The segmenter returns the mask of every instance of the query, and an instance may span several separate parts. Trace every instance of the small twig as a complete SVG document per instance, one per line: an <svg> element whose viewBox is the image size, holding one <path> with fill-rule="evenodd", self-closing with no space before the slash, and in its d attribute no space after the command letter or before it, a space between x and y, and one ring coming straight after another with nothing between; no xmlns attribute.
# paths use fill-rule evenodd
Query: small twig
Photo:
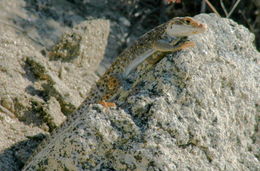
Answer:
<svg viewBox="0 0 260 171"><path fill-rule="evenodd" d="M222 8L224 12L226 17L228 16L228 13L223 2L223 0L220 0L220 3Z"/></svg>
<svg viewBox="0 0 260 171"><path fill-rule="evenodd" d="M205 13L206 9L206 5L205 1L202 1L201 8L200 12L203 13Z"/></svg>
<svg viewBox="0 0 260 171"><path fill-rule="evenodd" d="M254 32L254 29L248 20L249 19L245 16L244 11L239 10L238 12L240 13L244 20L247 24L249 28L250 31Z"/></svg>
<svg viewBox="0 0 260 171"><path fill-rule="evenodd" d="M233 12L236 8L240 1L241 0L237 0L236 2L229 13L228 12L227 18L229 18L232 14Z"/></svg>
<svg viewBox="0 0 260 171"><path fill-rule="evenodd" d="M220 17L221 17L217 10L215 8L208 0L204 0L214 13L218 15Z"/></svg>
<svg viewBox="0 0 260 171"><path fill-rule="evenodd" d="M181 3L181 0L165 0L163 1L169 4L170 3Z"/></svg>

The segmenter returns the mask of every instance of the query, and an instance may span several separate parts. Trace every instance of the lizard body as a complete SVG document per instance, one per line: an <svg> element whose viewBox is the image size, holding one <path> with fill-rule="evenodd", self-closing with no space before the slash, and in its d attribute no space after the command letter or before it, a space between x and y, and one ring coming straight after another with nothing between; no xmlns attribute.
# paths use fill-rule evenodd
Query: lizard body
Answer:
<svg viewBox="0 0 260 171"><path fill-rule="evenodd" d="M131 46L126 49L117 57L115 61L99 80L94 87L93 86L85 101L80 105L83 106L88 104L99 103L106 107L115 106L115 104L107 102L113 95L115 95L122 85L121 79L125 79L139 64L146 60L151 63L154 64L160 60L165 56L165 52L172 52L194 46L194 42L187 41L183 40L188 36L195 34L202 33L207 30L207 26L189 17L177 17L163 24L156 27L142 36Z"/></svg>

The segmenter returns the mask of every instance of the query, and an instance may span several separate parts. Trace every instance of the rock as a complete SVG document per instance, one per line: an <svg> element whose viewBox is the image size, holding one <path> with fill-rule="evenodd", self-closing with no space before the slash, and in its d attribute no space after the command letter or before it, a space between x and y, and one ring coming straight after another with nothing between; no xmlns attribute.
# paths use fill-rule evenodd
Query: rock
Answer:
<svg viewBox="0 0 260 171"><path fill-rule="evenodd" d="M72 61L72 63L79 65L86 68L90 68L90 70L96 69L104 56L104 46L106 48L109 31L109 24L108 20L97 19L99 20L91 20L83 22L73 28L73 30L63 35L59 43L55 45L49 55L50 60L56 60L60 59L66 61Z"/></svg>
<svg viewBox="0 0 260 171"><path fill-rule="evenodd" d="M95 71L98 67L101 60L103 59L107 43L107 40L109 32L109 22L106 20L100 19L83 22L76 26L69 32L64 34L62 39L56 45L50 53L50 59L49 63L50 69L49 75L55 83L47 85L48 90L53 90L55 97L60 103L63 113L68 114L76 109L78 106L84 99L91 86L99 77L95 74Z"/></svg>
<svg viewBox="0 0 260 171"><path fill-rule="evenodd" d="M74 111L80 104L83 100L80 95L77 91L68 87L65 82L60 79L54 73L50 72L49 71L48 75L51 80L51 82L52 83L43 85L43 87L50 97L54 97L59 101L61 108L62 111L67 115Z"/></svg>
<svg viewBox="0 0 260 171"><path fill-rule="evenodd" d="M0 24L0 90L0 160L0 171L11 170L20 170L24 163L28 158L39 143L39 141L34 143L29 140L28 136L33 137L41 134L43 135L48 133L41 129L40 129L44 124L40 122L36 111L31 116L33 96L28 91L29 87L32 85L31 78L25 70L22 58L26 55L30 56L38 54L34 47L28 43L28 40L17 34L17 30L4 24ZM16 155L18 148L23 149L28 152ZM2 19L3 10L1 6L0 14ZM31 146L25 143L30 141L31 142ZM2 1L4 5L8 5ZM22 158L24 160L18 160Z"/></svg>
<svg viewBox="0 0 260 171"><path fill-rule="evenodd" d="M2 96L1 101L1 103L2 107L3 107L12 112L14 112L15 111L14 106L14 104L12 98L10 96L6 95L7 96Z"/></svg>
<svg viewBox="0 0 260 171"><path fill-rule="evenodd" d="M1 1L0 12L0 90L0 137L1 141L0 146L0 170L20 170L34 149L40 141L31 142L29 137L39 136L38 134L46 134L59 125L65 118L64 114L68 115L77 108L86 95L86 93L98 77L94 72L98 66L98 62L102 60L105 52L109 30L109 24L108 20L92 20L89 22L82 22L83 18L74 24L82 23L72 29L52 19L48 16L37 13L30 13L36 8L30 8L30 4L38 4L39 2L34 3L22 1L11 1L6 0ZM70 29L79 33L83 36L79 44L80 49L76 49L81 56L76 57L71 60L49 60L47 55L49 48L65 29L68 33ZM40 3L38 7L42 7L44 10L37 9L42 12L51 8L51 12L55 12L54 7L44 1L42 5ZM56 9L58 12L67 13L64 7L62 11ZM96 42L86 47L88 41ZM75 63L81 60L85 63ZM54 17L58 14L52 13ZM92 52L87 54L86 50ZM30 20L29 24L25 23ZM47 46L42 50L43 46ZM91 61L91 64L86 63Z"/></svg>
<svg viewBox="0 0 260 171"><path fill-rule="evenodd" d="M34 150L41 141L43 138L37 140L33 140L34 137L42 136L44 137L45 132L41 129L37 127L28 125L20 121L16 118L12 117L10 117L0 110L0 137L1 141L0 148L0 170L2 171L17 170L21 170L21 168L31 155Z"/></svg>
<svg viewBox="0 0 260 171"><path fill-rule="evenodd" d="M57 98L51 97L46 105L43 109L45 111L46 115L44 116L46 121L44 121L48 123L48 125L51 125L51 128L56 128L60 126L66 119L66 115L65 117L63 113L62 114L61 108L59 102L55 99Z"/></svg>
<svg viewBox="0 0 260 171"><path fill-rule="evenodd" d="M49 54L50 61L40 57L26 57L25 62L30 67L30 71L40 80L45 80L48 82L42 82L41 86L46 94L51 97L55 97L59 101L62 112L68 115L76 109L80 105L84 98L92 83L94 83L97 77L94 72L103 58L109 32L109 21L100 19L98 20L94 20L86 21L78 25L71 31L63 35L59 43L57 43ZM83 85L85 86L78 86Z"/></svg>
<svg viewBox="0 0 260 171"><path fill-rule="evenodd" d="M82 112L75 115L75 120L57 130L36 155L32 157L23 170L143 170L260 170L259 159L259 131L258 127L259 109L259 88L258 84L260 72L259 65L260 55L252 44L254 37L247 29L230 20L220 18L215 15L200 14L194 18L208 24L209 29L206 33L189 37L198 46L183 51L168 55L154 67L144 72L141 67L137 68L137 72L133 73L133 78L137 78L135 87L130 88L127 93L120 94L118 101L121 105L116 109L106 109L99 105L91 105L87 107L81 108Z"/></svg>

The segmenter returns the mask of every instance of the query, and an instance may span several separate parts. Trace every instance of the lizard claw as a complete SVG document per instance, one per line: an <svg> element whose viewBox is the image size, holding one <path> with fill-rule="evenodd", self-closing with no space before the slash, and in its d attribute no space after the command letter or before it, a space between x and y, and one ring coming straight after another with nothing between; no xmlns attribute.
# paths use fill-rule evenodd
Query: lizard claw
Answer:
<svg viewBox="0 0 260 171"><path fill-rule="evenodd" d="M182 44L178 47L178 50L185 49L185 48L194 47L195 45L195 43L191 41L187 41L189 42L186 42Z"/></svg>

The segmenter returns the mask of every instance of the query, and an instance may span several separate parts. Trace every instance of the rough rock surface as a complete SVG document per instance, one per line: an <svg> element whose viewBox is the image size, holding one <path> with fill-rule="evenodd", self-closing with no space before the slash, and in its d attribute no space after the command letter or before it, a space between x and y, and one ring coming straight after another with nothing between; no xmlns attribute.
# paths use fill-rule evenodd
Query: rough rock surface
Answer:
<svg viewBox="0 0 260 171"><path fill-rule="evenodd" d="M50 137L49 141L30 161L22 170L100 170L104 169L109 170L260 170L259 157L260 142L259 135L259 99L260 95L259 82L260 69L259 65L260 55L252 44L254 37L246 28L227 19L221 19L214 15L201 15L194 17L208 24L209 31L203 34L189 37L197 43L197 47L169 55L153 68L143 72L140 66L132 77L137 79L136 86L131 88L126 92L121 93L118 101L121 105L116 109L106 109L97 104L86 107L83 113L79 114L71 124L63 127Z"/></svg>
<svg viewBox="0 0 260 171"><path fill-rule="evenodd" d="M48 132L59 126L66 118L67 114L76 109L85 97L86 93L90 87L98 78L94 71L96 70L104 56L105 50L110 29L109 21L103 19L91 20L82 22L71 29L64 27L61 29L60 25L49 19L48 25L43 21L47 16L41 17L41 21L33 22L38 19L25 9L29 2L12 0L2 0L0 7L0 170L9 171L13 171L20 170L32 152L43 139ZM62 58L64 56L55 56L57 51L54 47L50 56L48 52L50 43L50 34L55 28L59 35L51 36L57 38L65 29L66 32L56 46L60 45L59 52L70 47L77 56L70 52L66 53L66 59ZM35 36L32 32L40 28L39 34L43 34L44 30L49 32L44 34L49 38L44 39L39 36ZM16 26L30 18L31 22L24 27ZM70 34L80 39L74 47ZM39 44L46 45L45 50L40 51L43 47ZM26 34L25 29L32 31ZM11 23L14 19L17 25ZM33 23L39 27L33 27ZM49 30L50 26L56 26ZM28 29L29 25L33 28Z"/></svg>
<svg viewBox="0 0 260 171"><path fill-rule="evenodd" d="M9 171L16 171L21 169L32 152L48 133L61 124L65 119L67 115L79 105L84 98L91 85L99 78L95 72L101 74L105 70L112 58L117 56L123 44L129 39L133 39L142 33L137 30L135 25L134 30L139 33L134 35L129 30L131 27L130 23L122 13L126 12L117 9L132 8L126 6L122 7L123 2L127 2L123 0L111 0L104 3L101 1L89 1L85 6L89 9L82 8L84 4L68 0L53 1L49 0L1 0L0 7L0 123L0 170ZM56 44L59 39L58 48L52 50L53 53L49 56L49 52L52 46ZM96 65L104 56L106 56L96 72ZM109 42L107 45L107 36L109 32ZM141 27L143 32L146 30ZM93 23L85 22L87 20Z"/></svg>
<svg viewBox="0 0 260 171"><path fill-rule="evenodd" d="M37 105L43 101L39 98L31 95L28 91L28 87L32 86L32 81L26 77L26 72L23 66L23 61L22 59L24 55L29 55L36 54L35 49L24 39L20 36L14 34L14 30L10 29L10 27L1 25L0 28L0 97L0 170L7 171L18 170L26 160L24 160L32 151L43 138L43 134L48 134L43 130L47 127L45 123L42 123L37 112L32 115L31 111L37 108ZM25 150L24 154L21 150ZM40 136L42 138L36 138Z"/></svg>

